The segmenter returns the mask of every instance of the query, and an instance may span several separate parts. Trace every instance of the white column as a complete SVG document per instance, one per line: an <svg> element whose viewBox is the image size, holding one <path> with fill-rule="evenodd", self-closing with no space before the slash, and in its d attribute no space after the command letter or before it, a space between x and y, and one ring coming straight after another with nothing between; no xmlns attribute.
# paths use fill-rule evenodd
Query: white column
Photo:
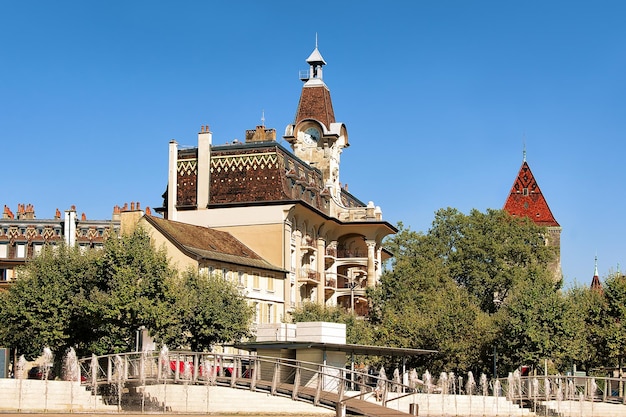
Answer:
<svg viewBox="0 0 626 417"><path fill-rule="evenodd" d="M177 164L178 154L177 143L174 139L169 142L168 182L167 199L167 219L172 220L177 220L177 212L176 208L177 194Z"/></svg>
<svg viewBox="0 0 626 417"><path fill-rule="evenodd" d="M76 243L76 211L72 209L65 211L64 234L65 241L68 247L73 247Z"/></svg>
<svg viewBox="0 0 626 417"><path fill-rule="evenodd" d="M325 305L325 288L326 284L325 279L325 261L324 257L325 253L325 241L319 237L316 241L317 242L316 249L316 268L319 274L320 278L317 288L318 295L317 296L318 303Z"/></svg>
<svg viewBox="0 0 626 417"><path fill-rule="evenodd" d="M206 128L202 127L201 131L198 135L198 149L197 172L197 194L196 198L198 210L203 210L207 208L209 202L210 176L210 164L212 135L207 125Z"/></svg>
<svg viewBox="0 0 626 417"><path fill-rule="evenodd" d="M367 287L374 287L376 283L375 257L376 241L372 240L366 240L367 250L368 248L367 269Z"/></svg>

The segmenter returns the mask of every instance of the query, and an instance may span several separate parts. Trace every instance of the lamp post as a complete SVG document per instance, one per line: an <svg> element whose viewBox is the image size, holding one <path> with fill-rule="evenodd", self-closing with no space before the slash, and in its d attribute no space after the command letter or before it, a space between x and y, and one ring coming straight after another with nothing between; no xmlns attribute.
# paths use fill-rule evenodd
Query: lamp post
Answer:
<svg viewBox="0 0 626 417"><path fill-rule="evenodd" d="M357 284L354 280L351 280L349 284L350 291L351 297L351 313L354 314L354 289L356 288Z"/></svg>

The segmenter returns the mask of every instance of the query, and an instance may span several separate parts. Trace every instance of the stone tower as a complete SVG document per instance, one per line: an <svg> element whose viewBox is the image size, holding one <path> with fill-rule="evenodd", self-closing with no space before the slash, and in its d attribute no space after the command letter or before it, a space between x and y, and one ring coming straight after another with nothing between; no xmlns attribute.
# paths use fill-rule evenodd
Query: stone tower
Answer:
<svg viewBox="0 0 626 417"><path fill-rule="evenodd" d="M548 233L546 237L546 244L558 248L557 258L550 267L556 282L562 280L562 274L560 258L560 242L561 228L551 211L544 196L541 191L524 155L523 162L506 201L503 208L506 211L510 214L517 217L527 217L539 226L546 227Z"/></svg>

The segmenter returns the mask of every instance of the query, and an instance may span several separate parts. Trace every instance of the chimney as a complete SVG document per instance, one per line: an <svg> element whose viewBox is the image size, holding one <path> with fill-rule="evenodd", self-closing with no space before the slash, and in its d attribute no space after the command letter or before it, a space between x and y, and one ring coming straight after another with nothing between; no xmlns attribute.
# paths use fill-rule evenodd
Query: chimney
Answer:
<svg viewBox="0 0 626 417"><path fill-rule="evenodd" d="M210 162L211 156L212 134L209 129L208 125L202 127L200 132L198 135L198 148L197 175L196 194L197 209L202 210L206 209L209 203L210 195L209 196L210 182Z"/></svg>
<svg viewBox="0 0 626 417"><path fill-rule="evenodd" d="M170 220L177 220L176 212L177 194L177 172L178 150L177 142L174 140L169 141L169 157L167 197L167 211L164 217Z"/></svg>

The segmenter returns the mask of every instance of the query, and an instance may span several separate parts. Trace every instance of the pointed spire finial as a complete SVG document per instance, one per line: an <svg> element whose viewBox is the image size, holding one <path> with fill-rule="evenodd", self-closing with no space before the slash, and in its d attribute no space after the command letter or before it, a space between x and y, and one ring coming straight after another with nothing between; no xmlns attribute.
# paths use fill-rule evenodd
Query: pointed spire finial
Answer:
<svg viewBox="0 0 626 417"><path fill-rule="evenodd" d="M318 46L318 34L316 31L315 38L315 47L317 50Z"/></svg>
<svg viewBox="0 0 626 417"><path fill-rule="evenodd" d="M526 149L525 136L525 132L523 135L523 162L526 162Z"/></svg>
<svg viewBox="0 0 626 417"><path fill-rule="evenodd" d="M263 128L265 126L265 122L264 109L262 111L262 116L261 118Z"/></svg>
<svg viewBox="0 0 626 417"><path fill-rule="evenodd" d="M598 266L597 262L598 258L596 254L595 259L594 276L598 276Z"/></svg>

